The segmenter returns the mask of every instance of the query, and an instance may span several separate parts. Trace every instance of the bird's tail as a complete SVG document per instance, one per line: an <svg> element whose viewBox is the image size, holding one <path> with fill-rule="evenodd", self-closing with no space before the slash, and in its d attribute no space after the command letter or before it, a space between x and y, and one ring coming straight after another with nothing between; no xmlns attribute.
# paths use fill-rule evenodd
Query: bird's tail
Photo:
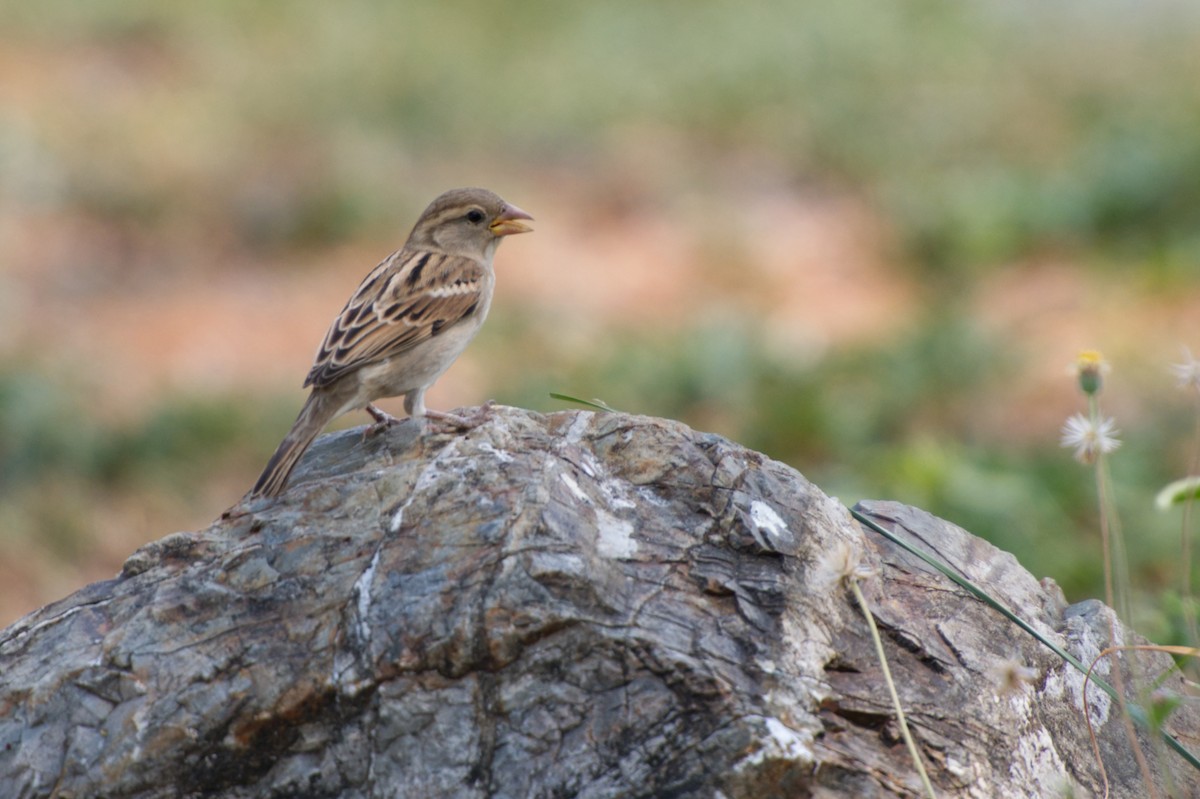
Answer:
<svg viewBox="0 0 1200 799"><path fill-rule="evenodd" d="M283 491L292 472L302 456L327 423L335 416L338 409L332 406L328 395L320 391L312 391L290 430L271 457L250 493L249 498L277 496Z"/></svg>

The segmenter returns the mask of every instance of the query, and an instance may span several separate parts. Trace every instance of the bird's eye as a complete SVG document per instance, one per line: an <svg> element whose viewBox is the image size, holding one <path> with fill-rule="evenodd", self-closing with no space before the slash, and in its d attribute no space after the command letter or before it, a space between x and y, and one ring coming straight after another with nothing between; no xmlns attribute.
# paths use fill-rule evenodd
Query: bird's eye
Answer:
<svg viewBox="0 0 1200 799"><path fill-rule="evenodd" d="M467 212L466 219L473 224L477 224L483 221L485 217L485 215L483 211L477 208L473 208Z"/></svg>

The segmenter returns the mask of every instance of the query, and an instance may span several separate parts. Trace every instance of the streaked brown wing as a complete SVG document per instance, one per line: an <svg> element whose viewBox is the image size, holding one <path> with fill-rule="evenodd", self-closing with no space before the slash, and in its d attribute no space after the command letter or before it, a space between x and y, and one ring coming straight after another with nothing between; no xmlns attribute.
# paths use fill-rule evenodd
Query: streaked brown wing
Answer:
<svg viewBox="0 0 1200 799"><path fill-rule="evenodd" d="M444 254L401 250L388 257L367 276L330 327L304 385L322 387L359 368L406 351L460 322L474 312L480 301L486 275L484 268L474 261Z"/></svg>

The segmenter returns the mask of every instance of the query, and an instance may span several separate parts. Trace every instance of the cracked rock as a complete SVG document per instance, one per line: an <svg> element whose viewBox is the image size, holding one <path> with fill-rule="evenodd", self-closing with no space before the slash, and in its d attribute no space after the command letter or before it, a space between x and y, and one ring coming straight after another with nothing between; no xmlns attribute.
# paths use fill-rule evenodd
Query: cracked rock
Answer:
<svg viewBox="0 0 1200 799"><path fill-rule="evenodd" d="M932 780L942 797L1097 796L1102 788L1081 712L1082 679L1034 640L921 562L856 524L846 509L788 467L720 438L660 419L588 412L534 413L497 406L486 422L462 435L424 434L407 422L365 441L357 429L322 437L307 454L281 498L237 504L206 530L174 534L134 552L121 574L39 610L0 633L0 797L726 797L916 797L921 789L897 729L864 618L826 566L832 552L856 550L873 573L860 580L884 636L889 663ZM1106 607L1067 608L1052 583L1041 584L1004 553L941 520L900 504L871 502L860 510L943 558L1080 657L1105 647ZM1115 797L1147 796L1116 709L1098 700L1092 709ZM1142 736L1159 791L1196 786L1196 773ZM1192 752L1200 748L1197 714L1184 708L1168 727ZM995 667L1009 661L1028 667L1035 679L1002 694ZM1166 663L1147 659L1140 674L1158 674Z"/></svg>

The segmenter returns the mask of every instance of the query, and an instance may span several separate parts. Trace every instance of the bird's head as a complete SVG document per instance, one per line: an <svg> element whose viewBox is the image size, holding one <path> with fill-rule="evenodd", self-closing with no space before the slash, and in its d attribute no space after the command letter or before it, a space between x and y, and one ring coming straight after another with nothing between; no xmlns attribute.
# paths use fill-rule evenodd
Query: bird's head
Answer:
<svg viewBox="0 0 1200 799"><path fill-rule="evenodd" d="M420 216L410 236L410 243L418 246L435 247L449 253L471 257L489 257L504 236L532 231L522 220L532 221L532 216L505 201L493 192L478 188L464 188L447 191L434 200Z"/></svg>

